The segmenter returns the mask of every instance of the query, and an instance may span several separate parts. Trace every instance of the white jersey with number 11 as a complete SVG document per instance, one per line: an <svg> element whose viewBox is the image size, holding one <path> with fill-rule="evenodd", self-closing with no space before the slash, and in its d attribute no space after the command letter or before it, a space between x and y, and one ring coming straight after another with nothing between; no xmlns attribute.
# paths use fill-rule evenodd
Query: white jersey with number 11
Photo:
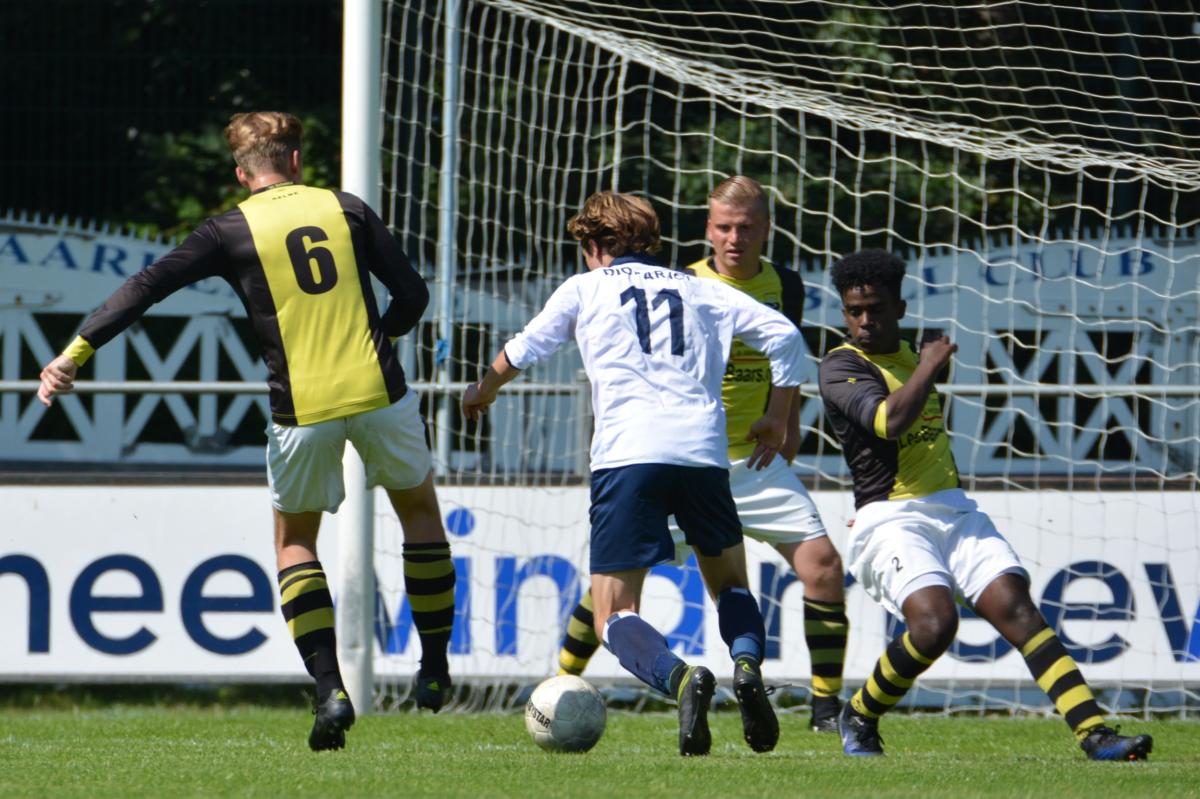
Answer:
<svg viewBox="0 0 1200 799"><path fill-rule="evenodd" d="M803 344L799 331L788 318L719 281L701 279L627 255L599 269L571 277L553 293L541 312L504 347L511 366L524 370L553 353L572 336L576 338L591 385L595 426L591 449L592 471L645 462L728 468L726 425L720 386L734 335L769 357L774 386L799 386L803 376Z"/></svg>

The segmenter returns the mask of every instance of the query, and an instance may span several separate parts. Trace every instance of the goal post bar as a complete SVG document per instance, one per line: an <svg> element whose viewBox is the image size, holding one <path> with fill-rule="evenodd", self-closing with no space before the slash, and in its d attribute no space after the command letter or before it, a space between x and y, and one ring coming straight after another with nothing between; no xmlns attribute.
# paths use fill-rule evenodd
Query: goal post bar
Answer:
<svg viewBox="0 0 1200 799"><path fill-rule="evenodd" d="M338 514L339 571L337 579L339 601L336 608L338 657L345 685L359 714L369 713L373 706L373 632L375 583L373 563L374 539L373 533L374 499L367 487L364 464L353 447L346 447L343 464L346 498ZM378 210L381 199L380 101L383 6L381 0L345 0L343 14L343 39L341 187Z"/></svg>

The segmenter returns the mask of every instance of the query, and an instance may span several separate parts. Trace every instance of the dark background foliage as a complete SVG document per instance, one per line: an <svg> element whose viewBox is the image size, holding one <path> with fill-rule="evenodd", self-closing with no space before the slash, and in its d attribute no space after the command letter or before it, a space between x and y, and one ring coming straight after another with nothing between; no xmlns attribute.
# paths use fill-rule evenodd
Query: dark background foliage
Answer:
<svg viewBox="0 0 1200 799"><path fill-rule="evenodd" d="M191 0L187 2L144 0L2 0L0 90L4 99L4 120L0 128L0 209L26 210L127 225L172 235L188 231L212 212L232 206L240 196L221 132L229 117L239 111L270 107L294 112L306 122L308 182L324 185L337 179L341 67L341 3L334 0Z"/></svg>

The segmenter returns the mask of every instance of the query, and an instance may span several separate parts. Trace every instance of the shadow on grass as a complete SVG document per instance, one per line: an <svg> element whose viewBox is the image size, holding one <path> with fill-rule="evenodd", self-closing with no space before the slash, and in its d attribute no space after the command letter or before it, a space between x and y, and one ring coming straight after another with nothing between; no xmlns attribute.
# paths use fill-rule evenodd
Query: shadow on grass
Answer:
<svg viewBox="0 0 1200 799"><path fill-rule="evenodd" d="M121 705L202 708L218 706L244 706L290 708L311 708L311 688L300 684L171 684L145 683L73 684L31 683L0 685L0 708L42 709L47 710L92 709Z"/></svg>

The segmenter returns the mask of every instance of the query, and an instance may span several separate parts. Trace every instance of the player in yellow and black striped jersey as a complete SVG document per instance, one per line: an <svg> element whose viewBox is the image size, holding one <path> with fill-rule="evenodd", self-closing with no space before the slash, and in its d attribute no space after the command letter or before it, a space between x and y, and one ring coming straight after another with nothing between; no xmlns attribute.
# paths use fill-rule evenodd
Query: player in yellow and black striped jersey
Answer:
<svg viewBox="0 0 1200 799"><path fill-rule="evenodd" d="M842 301L849 340L826 355L820 367L820 387L828 418L840 442L852 475L857 513L848 548L850 570L870 596L907 623L907 630L887 646L866 683L844 707L838 725L846 755L883 755L877 720L901 700L918 677L952 644L958 625L957 598L967 604L1020 651L1039 686L1049 695L1089 758L1097 760L1134 760L1147 758L1153 744L1149 735L1121 736L1109 728L1081 672L1029 596L1029 577L1011 548L984 513L963 493L946 433L942 405L932 387L956 348L944 335L925 342L918 358L900 337L899 322L907 309L900 293L906 264L889 252L873 250L848 255L833 266L832 279Z"/></svg>
<svg viewBox="0 0 1200 799"><path fill-rule="evenodd" d="M772 390L768 358L735 337L722 383L722 402L726 416L731 489L744 534L774 547L792 566L803 585L804 633L811 662L813 707L810 729L835 733L849 624L845 613L843 565L803 484L787 467L799 449L799 402L792 404L782 456L759 471L746 466L755 445L747 440L752 424L763 415ZM712 247L711 256L684 269L698 276L722 282L779 311L799 327L803 311L804 285L798 273L775 265L762 256L771 228L765 192L757 182L747 176L734 176L720 183L710 194L706 235ZM600 643L591 629L591 597L586 593L570 619L560 653L560 673L581 674ZM679 557L687 557L681 532L673 528Z"/></svg>
<svg viewBox="0 0 1200 799"><path fill-rule="evenodd" d="M364 202L352 194L300 184L302 128L298 118L278 111L235 114L225 132L235 162L238 181L252 193L233 210L206 221L179 246L128 280L85 321L76 340L43 370L39 396L47 406L55 395L70 390L78 368L96 351L140 318L150 306L182 288L209 277L226 280L242 300L257 336L268 372L272 423L268 429L268 476L272 493L282 612L317 691L317 713L309 742L313 749L340 748L355 715L337 664L332 601L315 548L322 511L335 511L343 497L341 453L348 439L364 457L369 485L386 488L404 529L406 584L423 648L416 695L419 706L439 710L450 686L446 654L453 617L455 575L434 492L423 424L391 341L414 328L429 301L428 289L386 227ZM374 274L390 292L393 300L380 314L369 277Z"/></svg>
<svg viewBox="0 0 1200 799"><path fill-rule="evenodd" d="M261 346L268 373L272 419L282 425L306 425L391 405L406 393L405 378L390 341L412 330L428 302L428 290L396 241L373 211L354 195L280 180L253 190L251 196L230 212L208 219L179 246L131 278L85 321L78 337L67 351L80 366L96 350L141 317L150 305L195 282L214 277L227 280L242 299ZM383 314L379 314L368 275L373 274L389 289L394 300Z"/></svg>
<svg viewBox="0 0 1200 799"><path fill-rule="evenodd" d="M769 397L771 383L769 365L766 356L735 337L722 384L722 402L726 415L730 460L734 461L746 458L754 448L753 443L745 440L749 426L761 416ZM711 256L687 266L684 270L700 277L718 280L739 290L764 304L781 312L799 328L803 314L804 286L798 273L777 266L765 258L760 258L757 265L739 270L750 275L744 278L736 276L729 267L720 263Z"/></svg>
<svg viewBox="0 0 1200 799"><path fill-rule="evenodd" d="M821 370L823 391L836 402L831 408L827 399L828 418L842 445L845 457L855 475L854 486L856 507L877 500L893 500L925 496L941 490L960 487L959 476L946 433L940 400L935 392L929 394L916 422L896 439L887 436L887 404L878 399L894 393L910 380L918 365L918 359L908 342L900 340L897 351L887 353L867 352L850 341L833 349L823 359Z"/></svg>

